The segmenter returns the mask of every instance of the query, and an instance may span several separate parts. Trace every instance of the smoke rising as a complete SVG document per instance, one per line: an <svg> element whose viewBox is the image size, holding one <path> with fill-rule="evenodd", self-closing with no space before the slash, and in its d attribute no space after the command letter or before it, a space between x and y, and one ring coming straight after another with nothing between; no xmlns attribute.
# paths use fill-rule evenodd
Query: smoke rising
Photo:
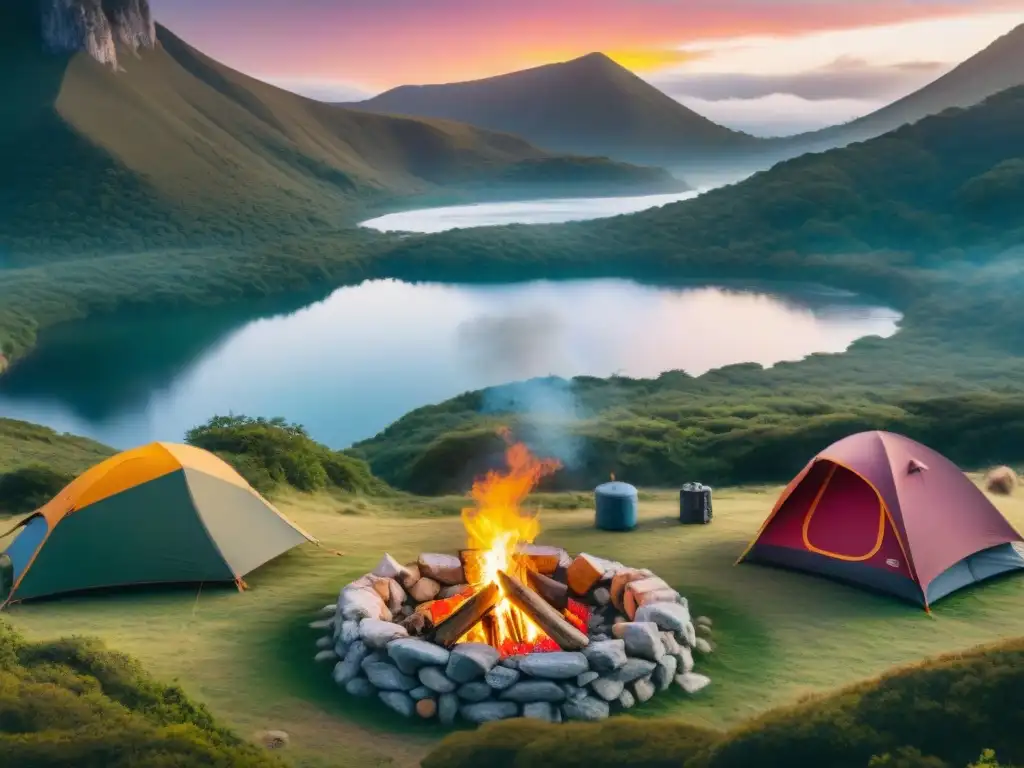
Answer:
<svg viewBox="0 0 1024 768"><path fill-rule="evenodd" d="M481 412L487 414L508 414L514 416L516 437L522 440L538 455L557 459L569 470L579 467L583 457L584 441L574 430L585 416L571 381L549 374L568 354L564 327L557 315L544 311L483 317L463 323L459 328L457 336L461 350L471 366L488 380L510 380L514 382L484 389Z"/></svg>

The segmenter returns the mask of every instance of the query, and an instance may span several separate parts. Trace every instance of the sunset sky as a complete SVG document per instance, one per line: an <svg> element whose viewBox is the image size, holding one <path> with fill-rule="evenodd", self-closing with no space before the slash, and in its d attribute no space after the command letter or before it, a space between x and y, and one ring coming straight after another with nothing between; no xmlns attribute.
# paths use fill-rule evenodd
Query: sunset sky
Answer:
<svg viewBox="0 0 1024 768"><path fill-rule="evenodd" d="M683 103L724 124L762 134L788 133L852 119L920 87L1024 21L1024 0L513 0L151 0L157 19L198 48L229 65L260 78L316 98L343 100L361 99L398 85L473 79L603 51Z"/></svg>

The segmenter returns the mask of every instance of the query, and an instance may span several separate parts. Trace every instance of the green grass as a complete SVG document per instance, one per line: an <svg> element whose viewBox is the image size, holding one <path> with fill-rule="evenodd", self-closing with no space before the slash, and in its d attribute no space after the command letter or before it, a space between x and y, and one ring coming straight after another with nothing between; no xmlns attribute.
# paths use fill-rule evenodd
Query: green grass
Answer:
<svg viewBox="0 0 1024 768"><path fill-rule="evenodd" d="M252 590L241 595L231 589L173 590L84 597L17 605L4 614L30 638L53 638L73 632L99 637L137 658L159 679L177 683L240 734L282 728L293 736L288 754L297 766L415 766L443 734L436 728L408 723L376 706L350 700L329 681L330 669L313 664L315 633L306 626L320 607L333 600L340 586L372 568L385 550L405 560L423 551L456 551L465 539L456 511L462 499L403 501L290 493L275 499L279 507L328 546L348 553L342 558L312 547L299 549L247 577ZM702 668L715 680L705 695L688 701L681 695L665 695L637 714L681 718L694 725L726 728L807 694L828 691L903 664L1005 638L1024 635L1024 579L1005 578L957 594L939 604L931 617L915 607L804 575L733 564L769 510L778 489L716 491L716 520L708 527L681 527L676 524L677 500L671 492L650 492L641 506L641 525L630 534L595 531L590 508L556 510L558 496L545 496L541 540L650 567L690 597L694 611L714 618L718 650ZM995 500L1017 526L1024 526L1024 501L1013 498ZM566 496L570 508L580 501Z"/></svg>
<svg viewBox="0 0 1024 768"><path fill-rule="evenodd" d="M113 449L90 439L57 432L49 428L21 421L0 418L0 475L25 466L44 465L58 473L76 475L115 453Z"/></svg>

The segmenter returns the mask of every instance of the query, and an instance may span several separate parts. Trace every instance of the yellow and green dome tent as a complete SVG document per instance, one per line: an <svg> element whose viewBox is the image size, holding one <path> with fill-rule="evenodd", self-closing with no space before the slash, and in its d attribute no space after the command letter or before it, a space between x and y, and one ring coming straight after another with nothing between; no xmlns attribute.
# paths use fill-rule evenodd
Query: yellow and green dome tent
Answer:
<svg viewBox="0 0 1024 768"><path fill-rule="evenodd" d="M243 576L301 543L317 541L285 517L247 483L232 467L211 453L193 446L157 442L118 454L85 471L45 505L15 526L18 535L0 556L0 609L9 602L93 589L132 585L213 582L232 582L244 589Z"/></svg>

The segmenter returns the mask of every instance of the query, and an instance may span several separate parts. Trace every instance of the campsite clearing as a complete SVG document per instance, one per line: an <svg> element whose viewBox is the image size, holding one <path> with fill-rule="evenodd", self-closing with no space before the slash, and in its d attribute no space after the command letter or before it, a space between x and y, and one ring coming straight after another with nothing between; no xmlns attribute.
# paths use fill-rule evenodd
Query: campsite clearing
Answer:
<svg viewBox="0 0 1024 768"><path fill-rule="evenodd" d="M374 567L384 549L402 561L424 551L447 551L464 533L457 515L426 515L421 505L295 494L276 499L280 510L326 545L348 553L342 558L310 545L299 548L246 577L251 591L239 594L233 586L156 590L68 598L12 606L3 615L33 639L78 634L99 636L112 647L136 656L155 676L180 684L243 734L280 729L290 734L289 757L298 766L414 766L444 732L347 697L313 661L317 632L307 626L319 608L334 599L340 586ZM595 530L592 508L559 509L584 496L543 496L541 542L555 541L575 552L590 551L649 567L689 596L695 613L713 617L717 650L705 664L714 684L694 700L674 693L653 701L637 716L676 716L712 726L726 726L808 693L828 690L926 657L1024 633L1024 576L1012 575L957 592L936 605L932 617L908 603L806 575L750 564L732 565L767 516L781 488L715 490L715 521L709 526L679 526L677 491L641 493L639 527L628 533ZM991 497L1017 528L1024 528L1024 497ZM457 500L438 500L436 509L457 510Z"/></svg>

